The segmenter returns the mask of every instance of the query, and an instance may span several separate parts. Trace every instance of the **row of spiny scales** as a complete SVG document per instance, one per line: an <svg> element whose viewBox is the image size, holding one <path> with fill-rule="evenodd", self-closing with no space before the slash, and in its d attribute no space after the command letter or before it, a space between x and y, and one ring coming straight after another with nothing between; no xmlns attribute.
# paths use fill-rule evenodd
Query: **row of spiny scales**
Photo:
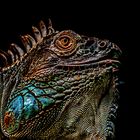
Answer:
<svg viewBox="0 0 140 140"><path fill-rule="evenodd" d="M45 37L50 35L56 32L54 29L53 29L51 20L49 18L48 28L46 28L45 23L42 21L40 21L39 25L39 29L36 27L32 26L32 30L33 30L34 37L32 37L32 36L28 34L23 36L21 36L21 40L23 45L25 48L26 52L18 45L13 43L11 44L7 52L5 52L1 50L0 51L0 59L1 57L0 61L4 61L3 62L0 62L4 65L0 66L1 69L6 69L13 64L14 64L20 61L34 48L36 48L37 44L39 44ZM8 61L8 60L10 56L11 62Z"/></svg>

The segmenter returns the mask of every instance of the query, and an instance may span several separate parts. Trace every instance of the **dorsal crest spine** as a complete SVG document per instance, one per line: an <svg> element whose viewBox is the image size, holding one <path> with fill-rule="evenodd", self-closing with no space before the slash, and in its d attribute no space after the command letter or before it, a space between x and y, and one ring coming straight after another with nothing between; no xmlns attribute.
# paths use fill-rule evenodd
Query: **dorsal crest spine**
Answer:
<svg viewBox="0 0 140 140"><path fill-rule="evenodd" d="M1 49L0 54L0 55L2 66L0 66L1 69L5 68L4 69L4 70L10 66L15 64L16 63L20 63L18 62L25 58L23 57L26 56L32 49L36 48L37 44L39 44L46 36L50 36L50 35L55 33L56 31L53 29L51 20L49 19L48 27L47 29L45 23L41 20L39 23L39 28L38 28L34 26L32 26L33 36L29 35L30 34L20 36L21 40L22 43L24 48L25 48L25 52L23 49L23 48L18 45L14 43L11 43L9 48L7 52L2 51ZM12 61L8 61L9 58Z"/></svg>

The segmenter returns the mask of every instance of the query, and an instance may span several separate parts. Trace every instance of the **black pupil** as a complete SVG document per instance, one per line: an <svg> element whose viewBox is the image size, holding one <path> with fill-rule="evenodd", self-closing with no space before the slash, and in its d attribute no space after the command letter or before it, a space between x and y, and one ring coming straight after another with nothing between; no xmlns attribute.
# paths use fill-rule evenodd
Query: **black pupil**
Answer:
<svg viewBox="0 0 140 140"><path fill-rule="evenodd" d="M70 45L69 44L69 38L66 37L62 39L62 42L64 46Z"/></svg>
<svg viewBox="0 0 140 140"><path fill-rule="evenodd" d="M64 43L67 43L68 39L66 38L64 38Z"/></svg>

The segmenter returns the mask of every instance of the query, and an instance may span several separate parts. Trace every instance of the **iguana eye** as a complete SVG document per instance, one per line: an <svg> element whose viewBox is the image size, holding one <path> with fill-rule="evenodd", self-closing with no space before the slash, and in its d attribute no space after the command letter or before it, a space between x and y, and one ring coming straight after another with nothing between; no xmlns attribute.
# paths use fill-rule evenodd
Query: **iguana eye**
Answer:
<svg viewBox="0 0 140 140"><path fill-rule="evenodd" d="M81 42L81 36L70 30L65 30L61 32L59 32L59 33L55 35L53 41L51 46L50 44L50 49L58 55L61 56L69 56L76 51L79 46Z"/></svg>
<svg viewBox="0 0 140 140"><path fill-rule="evenodd" d="M74 41L70 36L62 35L64 36L61 36L56 40L55 45L60 49L71 49L73 46L75 42Z"/></svg>

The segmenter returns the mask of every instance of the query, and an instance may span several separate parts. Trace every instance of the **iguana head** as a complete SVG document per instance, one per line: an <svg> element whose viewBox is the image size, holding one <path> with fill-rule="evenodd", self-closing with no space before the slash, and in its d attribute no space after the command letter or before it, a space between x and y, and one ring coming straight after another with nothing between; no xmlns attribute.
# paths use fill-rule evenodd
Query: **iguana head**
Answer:
<svg viewBox="0 0 140 140"><path fill-rule="evenodd" d="M103 40L93 37L89 37L78 34L72 30L56 31L51 27L51 21L47 30L45 24L41 21L39 25L39 29L33 27L34 38L29 35L21 36L24 47L24 49L13 43L7 53L1 53L1 60L3 60L1 72L3 84L1 89L2 91L1 112L1 125L3 133L9 137L17 137L32 136L34 137L38 135L50 137L49 130L53 129L52 126L55 126L59 120L64 120L59 129L73 128L76 131L81 128L77 121L78 119L82 121L81 116L84 112L87 113L85 107L89 105L93 106L89 112L92 112L92 127L88 133L93 135L93 137L99 136L101 138L103 137L114 136L114 127L111 123L110 118L114 115L111 110L113 108L117 109L116 100L118 96L118 92L116 88L117 78L116 72L118 71L120 63L119 58L121 54L121 51L117 45L107 40ZM75 123L70 123L72 119ZM81 114L78 113L81 108ZM76 112L74 108L78 108ZM66 119L62 119L64 115ZM77 127L73 125L77 123Z"/></svg>

